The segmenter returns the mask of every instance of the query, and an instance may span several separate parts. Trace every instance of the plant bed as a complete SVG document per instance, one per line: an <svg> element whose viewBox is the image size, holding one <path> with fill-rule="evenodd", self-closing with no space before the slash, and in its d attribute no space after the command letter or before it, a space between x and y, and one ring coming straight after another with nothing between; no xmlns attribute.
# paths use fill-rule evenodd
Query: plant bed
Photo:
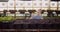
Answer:
<svg viewBox="0 0 60 32"><path fill-rule="evenodd" d="M0 29L9 29L11 26L13 22L14 18L12 17L9 16L5 17L0 17Z"/></svg>
<svg viewBox="0 0 60 32"><path fill-rule="evenodd" d="M15 24L12 29L60 29L60 28L59 24Z"/></svg>
<svg viewBox="0 0 60 32"><path fill-rule="evenodd" d="M9 16L4 16L6 17L0 17L0 22L6 23L11 22L15 19L14 18Z"/></svg>

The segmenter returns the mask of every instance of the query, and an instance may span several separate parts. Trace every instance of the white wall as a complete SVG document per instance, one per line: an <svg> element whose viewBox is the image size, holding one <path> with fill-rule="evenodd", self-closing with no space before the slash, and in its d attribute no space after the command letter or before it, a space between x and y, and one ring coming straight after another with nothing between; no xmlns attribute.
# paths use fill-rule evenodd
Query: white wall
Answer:
<svg viewBox="0 0 60 32"><path fill-rule="evenodd" d="M7 10L7 8L0 8L0 11Z"/></svg>
<svg viewBox="0 0 60 32"><path fill-rule="evenodd" d="M57 9L60 10L60 8Z"/></svg>
<svg viewBox="0 0 60 32"><path fill-rule="evenodd" d="M47 10L49 6L49 1L51 0L36 0L32 2L33 1L22 1L16 0L16 8L17 10L22 9L26 9L27 10L32 9L36 9L37 10L38 9ZM7 4L7 2L0 2L0 9L2 10L3 9L7 9L7 7L9 11L10 9L14 10L14 0L9 0ZM55 10L58 9L53 7L57 7L57 2L51 1L50 4L51 9L50 7L51 10ZM58 4L59 4L59 8L60 6L60 0ZM6 5L1 5L4 3ZM41 4L41 5L40 6L40 4ZM53 6L53 4L54 4L54 5ZM60 8L59 9L60 11Z"/></svg>
<svg viewBox="0 0 60 32"><path fill-rule="evenodd" d="M57 8L50 8L50 10L57 10Z"/></svg>
<svg viewBox="0 0 60 32"><path fill-rule="evenodd" d="M23 8L16 8L16 10L23 10Z"/></svg>

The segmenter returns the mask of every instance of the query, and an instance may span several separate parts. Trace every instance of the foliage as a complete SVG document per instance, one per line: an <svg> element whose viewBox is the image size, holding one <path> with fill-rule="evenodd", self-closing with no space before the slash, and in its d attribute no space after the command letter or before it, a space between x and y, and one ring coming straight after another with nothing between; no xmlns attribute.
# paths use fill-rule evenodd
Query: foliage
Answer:
<svg viewBox="0 0 60 32"><path fill-rule="evenodd" d="M14 17L8 16L4 16L6 17L0 17L0 22L3 21L10 21L14 20Z"/></svg>

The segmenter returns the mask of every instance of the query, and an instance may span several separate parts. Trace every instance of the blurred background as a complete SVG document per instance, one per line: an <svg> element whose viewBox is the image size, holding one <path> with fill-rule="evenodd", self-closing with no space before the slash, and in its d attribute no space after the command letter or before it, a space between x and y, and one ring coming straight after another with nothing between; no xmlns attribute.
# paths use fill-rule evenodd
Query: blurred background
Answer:
<svg viewBox="0 0 60 32"><path fill-rule="evenodd" d="M38 28L38 27L42 27L42 25L40 26L40 25L36 25L35 26L30 23L38 23L39 22L40 24L47 24L46 26L43 25L43 28L46 27L47 28L48 27L48 28L51 28L52 27L52 29L46 29L45 30L43 29L43 30L40 30L40 28L35 30L34 29L30 31L36 31L36 32L39 32L39 31L60 31L58 28L60 27L59 25L55 25L56 23L59 24L60 23L60 0L0 0L0 28L2 29L0 31L15 31L16 32L16 31L20 31L20 32L23 31L23 32L29 32L29 29L25 29L25 28L28 28L29 27L31 29L31 28L36 28L36 27ZM36 12L40 9L43 11L41 12L41 16L43 16L44 18L43 20L40 20L37 22L37 20L33 21L32 20L29 21L29 20L26 20L26 19L29 19L31 17L32 13L36 14ZM21 31L18 28L20 28L21 29L22 26L25 30L21 30ZM18 24L21 24L21 23L24 24L24 23L28 25L25 25L25 26L24 25L18 25ZM51 25L50 26L48 24L51 24L51 23L54 24L54 25ZM22 20L21 19L25 19L25 22ZM29 22L31 25L30 26L28 26ZM14 28L14 29L11 29L11 28ZM53 28L56 28L56 29L53 29ZM11 30L8 29L10 28ZM6 30L5 28L7 28ZM42 21L40 22L40 21ZM2 23L2 22L4 22ZM13 25L13 24L15 24ZM37 26L39 26L37 27ZM4 28L4 27L6 27ZM8 27L10 27L8 28ZM35 21L36 21L36 22ZM27 24L28 23L28 24ZM47 24L48 23L48 24ZM24 27L23 26L24 26ZM35 27L36 26L36 27ZM4 28L4 29L3 29ZM17 28L17 29L16 28ZM4 29L5 29L5 30ZM26 31L27 30L27 31Z"/></svg>

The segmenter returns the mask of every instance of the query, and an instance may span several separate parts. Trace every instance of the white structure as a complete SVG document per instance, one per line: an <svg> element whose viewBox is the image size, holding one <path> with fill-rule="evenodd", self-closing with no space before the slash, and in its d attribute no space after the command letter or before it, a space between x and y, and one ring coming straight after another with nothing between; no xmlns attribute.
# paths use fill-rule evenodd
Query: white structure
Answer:
<svg viewBox="0 0 60 32"><path fill-rule="evenodd" d="M35 9L35 10L42 9L42 10L46 10L50 8L51 10L57 10L57 2L54 1L51 1L51 0L31 0L31 1L21 1L21 0L15 0L15 3L14 3L14 0L9 0L8 2L0 2L0 11L4 10L5 8L6 10L14 10L14 7L16 7L16 10L20 10L21 9L22 10L22 9L29 10L31 9L32 10L32 9ZM58 2L59 5L58 7L60 7L60 1ZM58 10L60 10L60 8ZM15 6L14 5L15 5Z"/></svg>

